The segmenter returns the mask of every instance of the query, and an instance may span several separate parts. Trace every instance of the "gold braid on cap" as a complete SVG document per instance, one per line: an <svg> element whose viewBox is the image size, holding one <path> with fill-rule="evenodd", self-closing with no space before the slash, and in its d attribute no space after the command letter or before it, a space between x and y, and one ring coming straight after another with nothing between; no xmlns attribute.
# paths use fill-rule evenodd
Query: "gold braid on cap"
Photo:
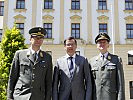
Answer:
<svg viewBox="0 0 133 100"><path fill-rule="evenodd" d="M43 36L45 35L40 32L36 33L32 33L32 35L38 35Z"/></svg>

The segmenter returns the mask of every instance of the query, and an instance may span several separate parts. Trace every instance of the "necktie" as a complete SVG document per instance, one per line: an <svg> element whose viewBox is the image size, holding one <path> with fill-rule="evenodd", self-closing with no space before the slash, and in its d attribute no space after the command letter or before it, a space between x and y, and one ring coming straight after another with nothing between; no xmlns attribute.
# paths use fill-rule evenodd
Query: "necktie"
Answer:
<svg viewBox="0 0 133 100"><path fill-rule="evenodd" d="M102 59L104 62L104 55L102 55Z"/></svg>
<svg viewBox="0 0 133 100"><path fill-rule="evenodd" d="M36 61L37 57L37 53L35 51L34 56L34 61Z"/></svg>
<svg viewBox="0 0 133 100"><path fill-rule="evenodd" d="M70 61L70 65L69 69L70 73L70 77L72 80L73 74L73 70L74 68L72 58L73 60L73 57L69 57Z"/></svg>

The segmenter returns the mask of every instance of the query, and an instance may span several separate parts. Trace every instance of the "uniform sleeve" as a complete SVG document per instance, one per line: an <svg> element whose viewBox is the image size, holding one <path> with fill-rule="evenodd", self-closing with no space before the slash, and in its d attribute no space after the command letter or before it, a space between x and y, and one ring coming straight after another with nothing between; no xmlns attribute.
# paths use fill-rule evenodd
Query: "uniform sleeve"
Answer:
<svg viewBox="0 0 133 100"><path fill-rule="evenodd" d="M59 70L58 61L56 65L54 68L53 80L52 89L52 100L58 100L58 90L59 76Z"/></svg>
<svg viewBox="0 0 133 100"><path fill-rule="evenodd" d="M52 74L53 70L52 65L53 67L52 62L52 58L53 57L49 56L50 57L49 60L49 64L47 65L49 65L47 70L46 77L46 84L45 82L46 86L45 85L46 92L44 93L46 93L45 97L46 95L46 100L51 100L52 90Z"/></svg>
<svg viewBox="0 0 133 100"><path fill-rule="evenodd" d="M89 63L88 62L88 61L86 57L84 64L84 71L85 77L86 91L86 96L85 100L92 100L92 87L91 76L90 72L91 73L90 69L91 67Z"/></svg>
<svg viewBox="0 0 133 100"><path fill-rule="evenodd" d="M10 72L8 83L7 94L7 99L9 100L13 99L13 95L15 86L19 76L19 54L20 53L16 52L14 57L12 63L11 67Z"/></svg>
<svg viewBox="0 0 133 100"><path fill-rule="evenodd" d="M117 71L117 85L118 91L117 89L118 93L118 100L125 100L125 90L124 77L123 66L121 58L118 57L119 62L118 60Z"/></svg>

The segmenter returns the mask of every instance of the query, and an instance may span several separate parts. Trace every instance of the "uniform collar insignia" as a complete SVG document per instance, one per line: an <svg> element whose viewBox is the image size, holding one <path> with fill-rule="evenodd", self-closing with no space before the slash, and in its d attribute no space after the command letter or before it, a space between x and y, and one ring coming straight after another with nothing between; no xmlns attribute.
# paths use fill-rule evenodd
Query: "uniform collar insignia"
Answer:
<svg viewBox="0 0 133 100"><path fill-rule="evenodd" d="M111 56L108 56L109 61L111 58Z"/></svg>
<svg viewBox="0 0 133 100"><path fill-rule="evenodd" d="M43 54L40 50L40 57L43 57Z"/></svg>

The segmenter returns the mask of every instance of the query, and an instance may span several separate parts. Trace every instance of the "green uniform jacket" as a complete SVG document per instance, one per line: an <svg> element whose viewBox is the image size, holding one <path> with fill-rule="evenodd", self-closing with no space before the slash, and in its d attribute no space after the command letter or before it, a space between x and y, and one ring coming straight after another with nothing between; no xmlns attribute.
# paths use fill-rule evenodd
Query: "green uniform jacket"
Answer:
<svg viewBox="0 0 133 100"><path fill-rule="evenodd" d="M20 50L16 52L13 60L10 72L9 80L8 85L7 94L7 98L10 100L10 99L17 100L51 100L52 86L52 59L50 55L45 52L40 50L38 54L38 58L36 62L34 62L33 57L33 56L30 51L30 49L23 49L25 50Z"/></svg>
<svg viewBox="0 0 133 100"><path fill-rule="evenodd" d="M101 60L99 56L96 56L91 59L90 60L92 76L93 86L93 100L125 100L125 95L124 80L124 76L122 62L120 58L121 57L119 57L115 55L113 55L109 53L107 57L104 61Z"/></svg>

